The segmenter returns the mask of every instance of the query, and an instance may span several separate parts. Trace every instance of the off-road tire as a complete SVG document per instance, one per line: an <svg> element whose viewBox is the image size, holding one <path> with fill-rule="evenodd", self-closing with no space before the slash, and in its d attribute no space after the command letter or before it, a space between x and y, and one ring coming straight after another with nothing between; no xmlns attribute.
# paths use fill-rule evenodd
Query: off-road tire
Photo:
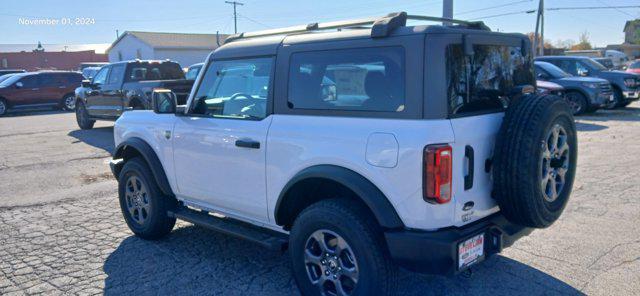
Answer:
<svg viewBox="0 0 640 296"><path fill-rule="evenodd" d="M390 256L380 228L370 212L360 204L352 200L340 199L329 199L320 201L303 210L294 222L290 235L289 251L291 256L293 273L296 283L303 295L321 295L319 287L312 284L308 274L304 254L309 237L316 231L325 229L337 234L346 241L353 251L359 272L359 277L354 289L350 295L393 295L397 288L397 269Z"/></svg>
<svg viewBox="0 0 640 296"><path fill-rule="evenodd" d="M588 112L589 108L589 104L587 99L582 93L575 91L571 91L566 93L566 99L571 108L573 115L580 115L585 113Z"/></svg>
<svg viewBox="0 0 640 296"><path fill-rule="evenodd" d="M176 222L176 218L168 216L167 212L176 208L177 202L173 197L164 195L159 188L147 164L140 158L132 158L125 163L120 174L118 182L119 197L119 201L122 213L129 228L135 235L144 239L153 240L159 239L171 232ZM136 221L136 216L131 214L128 203L134 202L127 199L128 182L134 178L141 183L146 193L146 198L149 210L146 212L146 216L142 224ZM138 215L143 215L139 211Z"/></svg>
<svg viewBox="0 0 640 296"><path fill-rule="evenodd" d="M92 129L95 123L95 120L91 120L83 102L79 99L76 103L76 120L79 127L84 130Z"/></svg>
<svg viewBox="0 0 640 296"><path fill-rule="evenodd" d="M570 108L561 97L550 95L530 96L517 102L507 109L496 143L492 171L494 183L493 197L497 200L502 212L509 221L525 226L539 228L548 227L559 218L567 203L571 192L575 175L577 159L577 138L574 120ZM566 158L561 158L569 161L561 166L566 166L564 173L564 180L562 189L556 194L556 198L550 202L546 188L543 192L543 180L549 181L549 169L543 169L545 155L549 155L544 148L548 144L549 134L558 128L564 130L568 154ZM552 187L557 188L555 178ZM561 168L556 168L556 173Z"/></svg>

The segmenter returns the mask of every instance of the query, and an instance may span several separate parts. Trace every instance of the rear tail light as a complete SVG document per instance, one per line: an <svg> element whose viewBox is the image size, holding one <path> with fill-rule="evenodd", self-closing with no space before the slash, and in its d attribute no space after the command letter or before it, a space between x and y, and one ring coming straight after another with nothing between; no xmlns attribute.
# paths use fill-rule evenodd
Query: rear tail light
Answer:
<svg viewBox="0 0 640 296"><path fill-rule="evenodd" d="M452 148L448 145L430 145L425 147L423 155L423 197L425 201L429 202L442 204L447 203L451 200L452 178Z"/></svg>

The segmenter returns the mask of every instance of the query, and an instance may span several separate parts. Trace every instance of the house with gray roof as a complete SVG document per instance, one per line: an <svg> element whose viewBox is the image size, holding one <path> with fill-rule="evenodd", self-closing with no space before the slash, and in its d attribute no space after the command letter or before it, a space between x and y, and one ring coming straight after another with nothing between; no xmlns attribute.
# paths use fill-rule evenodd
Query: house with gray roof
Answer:
<svg viewBox="0 0 640 296"><path fill-rule="evenodd" d="M145 32L135 31L126 31L118 37L106 51L109 58L109 62L114 62L137 59L142 59L163 60L168 59L179 62L182 67L187 67L193 64L203 62L209 53L218 47L225 39L229 35L223 34L202 34L180 33Z"/></svg>

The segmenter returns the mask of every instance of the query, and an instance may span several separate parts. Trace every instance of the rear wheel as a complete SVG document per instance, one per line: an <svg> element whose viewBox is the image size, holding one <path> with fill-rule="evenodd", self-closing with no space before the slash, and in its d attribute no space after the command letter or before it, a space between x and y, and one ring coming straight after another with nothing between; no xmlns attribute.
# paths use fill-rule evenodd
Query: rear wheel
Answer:
<svg viewBox="0 0 640 296"><path fill-rule="evenodd" d="M132 232L138 236L145 239L158 239L163 237L169 233L175 225L176 219L168 216L167 211L171 210L176 206L176 202L174 198L163 194L156 183L150 170L145 162L142 159L134 158L127 161L123 167L119 177L119 199L121 210L127 224Z"/></svg>
<svg viewBox="0 0 640 296"><path fill-rule="evenodd" d="M67 111L71 111L75 110L76 100L75 95L70 94L63 97L60 104L62 109L63 110Z"/></svg>
<svg viewBox="0 0 640 296"><path fill-rule="evenodd" d="M78 126L82 129L92 129L95 123L95 120L90 119L89 115L83 102L79 100L78 101L75 106L76 112L76 118Z"/></svg>
<svg viewBox="0 0 640 296"><path fill-rule="evenodd" d="M376 222L368 211L362 205L349 200L331 199L321 201L305 209L296 219L291 231L289 248L292 260L292 267L295 280L303 295L389 295L394 294L397 284L397 270L389 255L380 230Z"/></svg>
<svg viewBox="0 0 640 296"><path fill-rule="evenodd" d="M573 92L568 92L565 97L572 111L573 115L577 115L585 113L588 110L589 106L587 99L584 95L578 92L572 91Z"/></svg>

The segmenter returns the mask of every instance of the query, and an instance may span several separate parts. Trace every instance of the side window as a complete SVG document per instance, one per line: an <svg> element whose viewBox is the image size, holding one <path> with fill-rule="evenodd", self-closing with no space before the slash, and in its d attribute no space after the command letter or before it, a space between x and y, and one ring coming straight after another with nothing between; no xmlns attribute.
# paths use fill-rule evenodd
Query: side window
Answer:
<svg viewBox="0 0 640 296"><path fill-rule="evenodd" d="M209 65L197 91L190 112L192 114L224 118L255 119L265 118L267 114L267 100L271 83L273 58L257 58L226 61L215 61Z"/></svg>
<svg viewBox="0 0 640 296"><path fill-rule="evenodd" d="M116 65L112 66L111 70L109 75L108 84L112 85L113 84L121 84L123 80L124 75L125 65L123 64L118 64L120 65Z"/></svg>
<svg viewBox="0 0 640 296"><path fill-rule="evenodd" d="M40 87L55 87L59 85L58 83L58 79L57 78L61 75L47 74L40 74Z"/></svg>
<svg viewBox="0 0 640 296"><path fill-rule="evenodd" d="M575 76L579 74L578 73L576 67L576 62L572 60L562 60L560 61L553 64L555 64L564 71L570 74Z"/></svg>
<svg viewBox="0 0 640 296"><path fill-rule="evenodd" d="M23 84L23 88L27 89L31 88L35 88L39 87L39 80L38 76L40 75L30 75L22 78L18 81L21 82Z"/></svg>
<svg viewBox="0 0 640 296"><path fill-rule="evenodd" d="M295 53L291 55L288 88L288 105L290 109L338 110L361 111L402 112L405 106L404 51L403 47L382 47L380 48L368 48Z"/></svg>
<svg viewBox="0 0 640 296"><path fill-rule="evenodd" d="M93 80L93 84L103 85L106 82L108 74L110 67L104 67L94 76Z"/></svg>

